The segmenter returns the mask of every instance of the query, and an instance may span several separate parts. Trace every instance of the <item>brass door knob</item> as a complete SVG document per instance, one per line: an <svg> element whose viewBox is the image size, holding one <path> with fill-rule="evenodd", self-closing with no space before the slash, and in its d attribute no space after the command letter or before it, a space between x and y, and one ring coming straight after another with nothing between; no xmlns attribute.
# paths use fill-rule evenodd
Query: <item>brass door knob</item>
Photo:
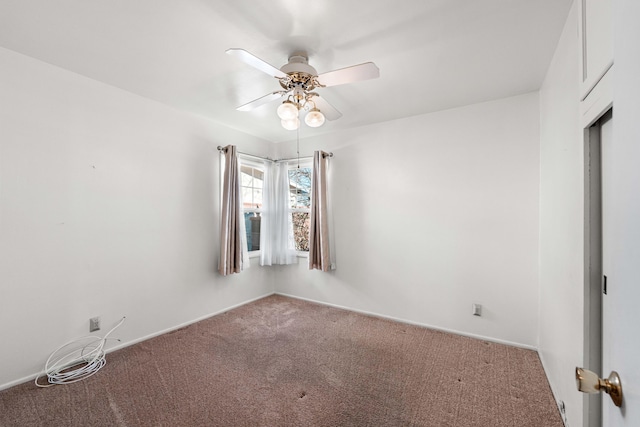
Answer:
<svg viewBox="0 0 640 427"><path fill-rule="evenodd" d="M622 405L623 396L620 378L617 372L613 371L607 379L602 379L595 373L586 369L576 367L576 381L578 390L585 393L596 393L603 391L610 395L615 405L619 407Z"/></svg>

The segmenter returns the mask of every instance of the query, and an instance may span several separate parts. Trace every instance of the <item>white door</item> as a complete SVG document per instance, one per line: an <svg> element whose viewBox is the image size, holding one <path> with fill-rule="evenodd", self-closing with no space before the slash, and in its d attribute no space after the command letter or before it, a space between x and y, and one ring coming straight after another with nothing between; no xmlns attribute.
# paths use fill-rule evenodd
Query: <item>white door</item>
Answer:
<svg viewBox="0 0 640 427"><path fill-rule="evenodd" d="M640 302L640 216L635 217L634 199L640 199L639 185L640 175L635 171L639 166L634 167L633 172L624 170L625 159L619 158L627 151L616 146L618 142L614 133L615 113L613 118L602 120L600 130L602 185L602 260L603 285L602 308L602 377L606 378L612 370L618 372L622 383L623 395L623 407L616 407L608 396L602 396L603 427L640 426L640 307L636 307Z"/></svg>
<svg viewBox="0 0 640 427"><path fill-rule="evenodd" d="M613 76L613 119L608 123L604 123L601 135L602 157L602 202L603 206L602 245L603 274L607 276L607 293L602 300L602 334L603 338L601 375L606 378L612 370L618 371L622 384L623 400L621 407L616 407L608 396L602 396L602 423L604 427L640 427L640 78L640 56L639 52L640 28L640 0L615 0L613 25L615 54L615 68Z"/></svg>
<svg viewBox="0 0 640 427"><path fill-rule="evenodd" d="M615 57L616 65L614 84L612 141L607 175L611 196L608 197L611 233L608 255L610 261L608 278L607 315L604 332L607 336L609 348L605 349L607 360L605 368L605 376L611 370L616 370L620 375L624 397L622 407L617 409L605 395L604 427L640 427L640 79L640 0L614 0L615 17L614 26Z"/></svg>
<svg viewBox="0 0 640 427"><path fill-rule="evenodd" d="M589 407L588 416L585 426L594 427L602 425L606 427L640 426L640 307L635 306L640 303L640 167L634 164L633 147L629 152L628 138L616 138L616 117L609 112L602 117L591 133L589 173L592 188L590 196L593 207L589 214L590 220L601 231L591 228L591 245L596 249L591 255L591 267L589 271L596 277L591 279L591 306L586 307L593 317L587 338L592 342L588 350L591 354L584 362L601 377L607 378L611 371L617 371L621 379L623 392L623 405L617 408L608 396L591 395L588 400ZM638 144L637 153L640 161L640 140L631 144ZM598 326L601 320L601 337Z"/></svg>
<svg viewBox="0 0 640 427"><path fill-rule="evenodd" d="M614 100L613 119L603 124L601 134L602 159L603 247L603 273L607 278L607 293L603 297L603 363L602 376L607 377L611 371L617 371L622 382L623 402L621 407L616 407L608 396L603 396L603 427L640 427L640 138L639 99L620 91ZM636 75L627 80L638 86Z"/></svg>

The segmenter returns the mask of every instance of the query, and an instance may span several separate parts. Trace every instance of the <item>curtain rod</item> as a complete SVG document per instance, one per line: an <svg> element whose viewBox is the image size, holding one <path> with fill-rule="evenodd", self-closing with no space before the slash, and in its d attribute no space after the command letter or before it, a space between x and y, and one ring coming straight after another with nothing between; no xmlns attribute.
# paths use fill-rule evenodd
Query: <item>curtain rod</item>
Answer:
<svg viewBox="0 0 640 427"><path fill-rule="evenodd" d="M261 160L265 160L275 162L276 160L267 157L263 157L237 151L237 154ZM220 152L226 152L225 148L227 147L217 146L217 150Z"/></svg>
<svg viewBox="0 0 640 427"><path fill-rule="evenodd" d="M308 156L296 158L276 159L270 159L272 158L258 156L238 151L237 153L240 155L257 159L269 161L276 163L279 162L298 160L303 160L312 159L314 156ZM217 146L217 150L220 152L224 152L226 147ZM329 151L324 157L333 157L333 153Z"/></svg>

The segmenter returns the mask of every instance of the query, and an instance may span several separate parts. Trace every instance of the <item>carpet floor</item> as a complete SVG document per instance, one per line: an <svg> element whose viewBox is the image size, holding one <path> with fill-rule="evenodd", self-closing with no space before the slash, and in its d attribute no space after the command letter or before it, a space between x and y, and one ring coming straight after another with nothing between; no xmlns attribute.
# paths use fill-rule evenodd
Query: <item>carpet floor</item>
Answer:
<svg viewBox="0 0 640 427"><path fill-rule="evenodd" d="M538 356L536 352L395 322L281 296L274 295L107 355L107 365L95 375L78 383L41 389L26 383L0 392L0 426L395 426L562 427L562 422Z"/></svg>

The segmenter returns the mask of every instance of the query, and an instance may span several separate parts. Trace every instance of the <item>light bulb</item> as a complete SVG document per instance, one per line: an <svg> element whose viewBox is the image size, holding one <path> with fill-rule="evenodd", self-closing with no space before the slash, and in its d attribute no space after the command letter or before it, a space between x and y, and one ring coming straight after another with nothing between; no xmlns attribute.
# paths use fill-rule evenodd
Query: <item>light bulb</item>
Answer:
<svg viewBox="0 0 640 427"><path fill-rule="evenodd" d="M325 117L322 112L321 112L316 108L310 110L309 113L308 113L305 118L305 122L308 126L313 127L319 127L323 125L325 121Z"/></svg>
<svg viewBox="0 0 640 427"><path fill-rule="evenodd" d="M298 110L296 106L290 101L285 101L278 107L277 112L278 116L283 120L291 120L298 117Z"/></svg>
<svg viewBox="0 0 640 427"><path fill-rule="evenodd" d="M300 124L300 121L297 117L289 120L281 120L282 127L288 130L295 130L299 128Z"/></svg>

